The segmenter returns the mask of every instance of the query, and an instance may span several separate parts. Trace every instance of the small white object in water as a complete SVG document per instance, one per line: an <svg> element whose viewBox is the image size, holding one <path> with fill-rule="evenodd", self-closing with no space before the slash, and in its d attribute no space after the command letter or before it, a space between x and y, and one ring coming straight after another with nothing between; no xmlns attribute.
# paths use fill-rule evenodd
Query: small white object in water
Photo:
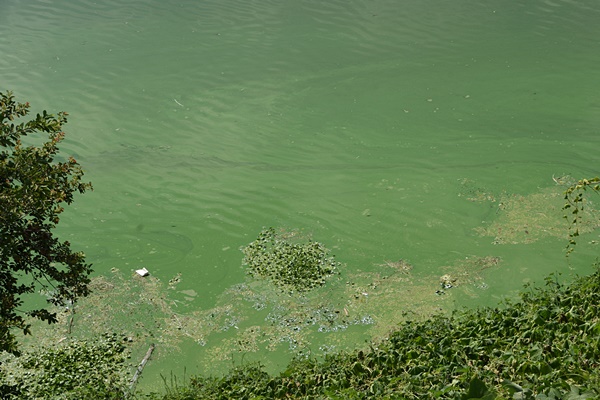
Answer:
<svg viewBox="0 0 600 400"><path fill-rule="evenodd" d="M149 275L149 271L145 268L143 268L135 271L137 274L143 277L147 276Z"/></svg>

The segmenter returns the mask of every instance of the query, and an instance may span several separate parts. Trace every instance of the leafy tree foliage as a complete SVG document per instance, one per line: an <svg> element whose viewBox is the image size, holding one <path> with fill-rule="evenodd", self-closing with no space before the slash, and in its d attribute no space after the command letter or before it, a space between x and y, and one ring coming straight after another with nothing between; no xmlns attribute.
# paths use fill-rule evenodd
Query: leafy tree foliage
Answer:
<svg viewBox="0 0 600 400"><path fill-rule="evenodd" d="M91 265L86 263L84 253L72 251L69 241L60 241L53 233L64 205L72 203L74 192L82 193L91 188L91 184L82 182L83 170L74 158L63 159L59 154L58 146L65 136L62 127L67 121L67 113L49 114L45 111L28 121L21 121L29 112L30 104L16 102L11 92L0 93L0 324L0 350L17 352L17 343L12 329L21 329L25 334L29 333L29 327L24 318L26 314L51 323L56 321L56 315L43 308L22 310L23 296L44 289L49 295L48 302L57 305L63 305L87 294ZM42 141L41 145L33 145L37 141Z"/></svg>

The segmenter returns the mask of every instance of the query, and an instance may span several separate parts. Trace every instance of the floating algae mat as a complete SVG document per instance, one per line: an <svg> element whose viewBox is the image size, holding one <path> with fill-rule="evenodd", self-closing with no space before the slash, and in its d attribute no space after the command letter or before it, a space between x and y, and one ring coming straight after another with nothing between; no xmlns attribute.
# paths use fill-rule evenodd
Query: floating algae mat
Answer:
<svg viewBox="0 0 600 400"><path fill-rule="evenodd" d="M564 194L566 188L575 182L572 178L566 176L559 178L554 178L556 185L538 190L539 191L527 195L511 194L505 192L497 193L478 187L476 183L466 179L461 182L462 188L461 195L470 201L488 203L495 209L493 220L485 226L476 228L476 232L483 236L493 237L493 244L526 244L535 242L544 238L551 237L568 240L568 222L565 218L563 207L565 203ZM584 206L579 227L580 234L588 233L600 227L600 212L592 204L593 196L588 199L584 199Z"/></svg>
<svg viewBox="0 0 600 400"><path fill-rule="evenodd" d="M315 281L323 283L299 290L276 284L271 277L248 273L245 280L225 290L212 308L192 311L185 305L198 294L193 290L178 290L185 277L179 274L165 283L152 276L142 277L132 272L126 274L114 268L109 276L94 277L91 284L92 295L77 302L74 315L71 309L60 311L60 329L35 324L34 338L43 337L46 345L69 337L90 338L105 332L117 332L131 346L134 360L142 356L151 342L157 345L155 359L180 351L181 344L196 343L198 355L196 365L208 372L226 371L238 354L254 355L268 365L266 353L281 352L291 357L309 354L317 356L344 349L351 349L363 345L365 340L383 337L407 317L413 319L450 310L452 294L458 290L476 296L478 291L487 289L482 277L485 269L498 266L500 261L496 256L474 257L458 260L450 266L441 266L444 276L417 277L413 274L415 267L405 260L384 261L365 271L346 273L347 267L333 260L324 246L316 246L307 237L299 237L298 231L279 230L276 237L288 251L314 249L318 252L304 257L336 268L323 268L325 275ZM272 258L258 254L270 263ZM273 247L264 247L272 255ZM249 262L246 251L245 266Z"/></svg>

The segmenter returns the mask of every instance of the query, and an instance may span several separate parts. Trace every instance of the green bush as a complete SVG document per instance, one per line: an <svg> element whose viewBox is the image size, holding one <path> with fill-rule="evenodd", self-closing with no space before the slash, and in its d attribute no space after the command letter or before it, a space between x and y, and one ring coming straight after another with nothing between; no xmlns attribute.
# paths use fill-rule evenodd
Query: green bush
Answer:
<svg viewBox="0 0 600 400"><path fill-rule="evenodd" d="M45 348L23 353L20 357L8 357L0 366L0 384L6 389L2 399L58 399L63 400L98 399L115 400L124 398L127 387L127 351L121 340L115 335L107 335L93 342L83 341L73 339L62 342L55 348Z"/></svg>

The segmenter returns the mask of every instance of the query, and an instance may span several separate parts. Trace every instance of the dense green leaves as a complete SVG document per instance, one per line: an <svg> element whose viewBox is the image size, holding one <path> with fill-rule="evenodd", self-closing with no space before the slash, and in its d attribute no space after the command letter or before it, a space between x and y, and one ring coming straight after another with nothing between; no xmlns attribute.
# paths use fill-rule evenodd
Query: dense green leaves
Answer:
<svg viewBox="0 0 600 400"><path fill-rule="evenodd" d="M59 222L64 204L71 204L75 192L83 193L92 186L81 181L83 173L75 158L61 159L58 146L64 138L62 127L67 121L67 113L49 114L45 111L28 121L19 121L29 113L29 103L17 103L11 93L0 93L0 208L2 212L0 216L0 350L18 351L12 329L17 328L28 334L29 328L19 310L23 308L22 296L43 289L48 295L48 302L57 305L63 305L87 294L91 266L85 263L84 253L72 251L68 241L61 241L53 235L53 230ZM55 315L43 308L25 311L30 315L49 322L55 322Z"/></svg>
<svg viewBox="0 0 600 400"><path fill-rule="evenodd" d="M327 277L336 273L338 264L321 243L310 241L302 243L295 243L277 234L273 228L262 230L257 239L242 249L244 256L243 264L248 267L248 271L251 275L269 279L276 285L283 289L305 291L324 284Z"/></svg>
<svg viewBox="0 0 600 400"><path fill-rule="evenodd" d="M576 244L576 239L580 234L580 226L582 222L582 216L585 206L586 199L583 194L589 189L596 193L600 193L600 177L596 177L589 179L582 179L571 185L566 189L564 196L565 202L563 209L565 212L565 217L569 224L569 240L566 248L567 252L567 256L573 251Z"/></svg>
<svg viewBox="0 0 600 400"><path fill-rule="evenodd" d="M53 348L47 348L25 353L20 357L7 357L0 369L0 386L4 387L3 399L59 399L63 400L98 399L124 399L127 387L127 361L128 353L121 339L115 335L106 335L92 342L73 340L66 340Z"/></svg>

